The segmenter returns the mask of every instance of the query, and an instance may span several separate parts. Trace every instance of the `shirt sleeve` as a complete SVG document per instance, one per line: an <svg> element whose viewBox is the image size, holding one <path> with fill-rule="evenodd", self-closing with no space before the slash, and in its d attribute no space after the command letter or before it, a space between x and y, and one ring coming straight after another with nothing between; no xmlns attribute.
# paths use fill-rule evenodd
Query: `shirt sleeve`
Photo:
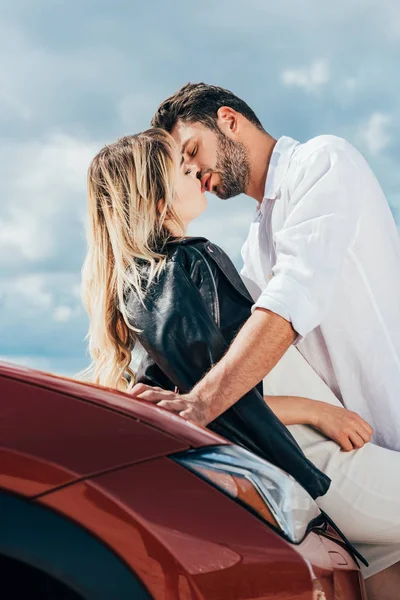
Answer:
<svg viewBox="0 0 400 600"><path fill-rule="evenodd" d="M328 312L346 254L356 235L359 213L360 191L359 186L360 176L355 165L344 148L327 145L314 151L300 162L289 186L290 197L286 219L281 229L274 233L276 259L272 278L253 307L268 309L291 322L298 335L295 343L299 343L307 334L320 324Z"/></svg>
<svg viewBox="0 0 400 600"><path fill-rule="evenodd" d="M250 274L244 265L240 272L240 276L243 282L255 302L258 299L261 293L261 290L253 278L251 278Z"/></svg>

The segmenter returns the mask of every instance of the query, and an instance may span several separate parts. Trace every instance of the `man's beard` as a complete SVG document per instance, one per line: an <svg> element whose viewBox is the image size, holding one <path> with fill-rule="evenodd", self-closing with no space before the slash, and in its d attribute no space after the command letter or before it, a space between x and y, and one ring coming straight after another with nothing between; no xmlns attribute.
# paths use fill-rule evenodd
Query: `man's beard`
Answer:
<svg viewBox="0 0 400 600"><path fill-rule="evenodd" d="M235 142L223 134L218 132L218 141L217 160L215 170L220 176L220 182L212 191L221 199L225 200L245 192L250 179L250 165L247 152L245 146L240 142Z"/></svg>

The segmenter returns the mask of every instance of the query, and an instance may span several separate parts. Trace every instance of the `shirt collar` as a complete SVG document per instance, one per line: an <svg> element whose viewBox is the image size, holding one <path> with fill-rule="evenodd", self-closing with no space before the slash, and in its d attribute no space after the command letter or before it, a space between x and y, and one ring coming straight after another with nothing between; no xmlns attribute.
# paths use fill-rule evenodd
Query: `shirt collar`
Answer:
<svg viewBox="0 0 400 600"><path fill-rule="evenodd" d="M279 195L281 186L289 165L291 157L295 149L299 144L299 142L287 136L283 136L278 139L273 150L268 168L263 200L275 200Z"/></svg>

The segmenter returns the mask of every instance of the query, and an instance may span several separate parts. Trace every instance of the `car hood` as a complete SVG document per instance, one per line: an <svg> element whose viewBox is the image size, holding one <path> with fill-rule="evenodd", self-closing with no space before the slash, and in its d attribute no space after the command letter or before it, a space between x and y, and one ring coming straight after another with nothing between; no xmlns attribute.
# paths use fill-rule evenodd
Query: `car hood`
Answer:
<svg viewBox="0 0 400 600"><path fill-rule="evenodd" d="M203 427L194 424L174 414L143 400L137 400L129 396L129 394L64 377L5 362L0 362L0 377L5 377L71 396L79 400L97 405L141 421L182 441L187 445L194 447L228 443L225 439Z"/></svg>
<svg viewBox="0 0 400 600"><path fill-rule="evenodd" d="M164 456L190 448L226 443L222 438L175 415L143 401L134 400L126 394L14 365L0 363L0 460L2 467L0 475L0 488L31 497L35 497L72 482L122 467Z"/></svg>

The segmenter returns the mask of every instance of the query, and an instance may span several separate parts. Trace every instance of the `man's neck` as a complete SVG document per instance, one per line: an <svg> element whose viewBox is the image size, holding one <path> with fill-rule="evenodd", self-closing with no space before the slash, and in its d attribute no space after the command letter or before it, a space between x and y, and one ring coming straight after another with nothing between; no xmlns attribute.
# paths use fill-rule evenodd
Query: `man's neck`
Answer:
<svg viewBox="0 0 400 600"><path fill-rule="evenodd" d="M248 141L249 157L251 167L250 182L246 190L246 194L261 203L264 197L265 185L271 157L274 148L277 140L268 134L260 131L256 129L252 136L252 139Z"/></svg>

